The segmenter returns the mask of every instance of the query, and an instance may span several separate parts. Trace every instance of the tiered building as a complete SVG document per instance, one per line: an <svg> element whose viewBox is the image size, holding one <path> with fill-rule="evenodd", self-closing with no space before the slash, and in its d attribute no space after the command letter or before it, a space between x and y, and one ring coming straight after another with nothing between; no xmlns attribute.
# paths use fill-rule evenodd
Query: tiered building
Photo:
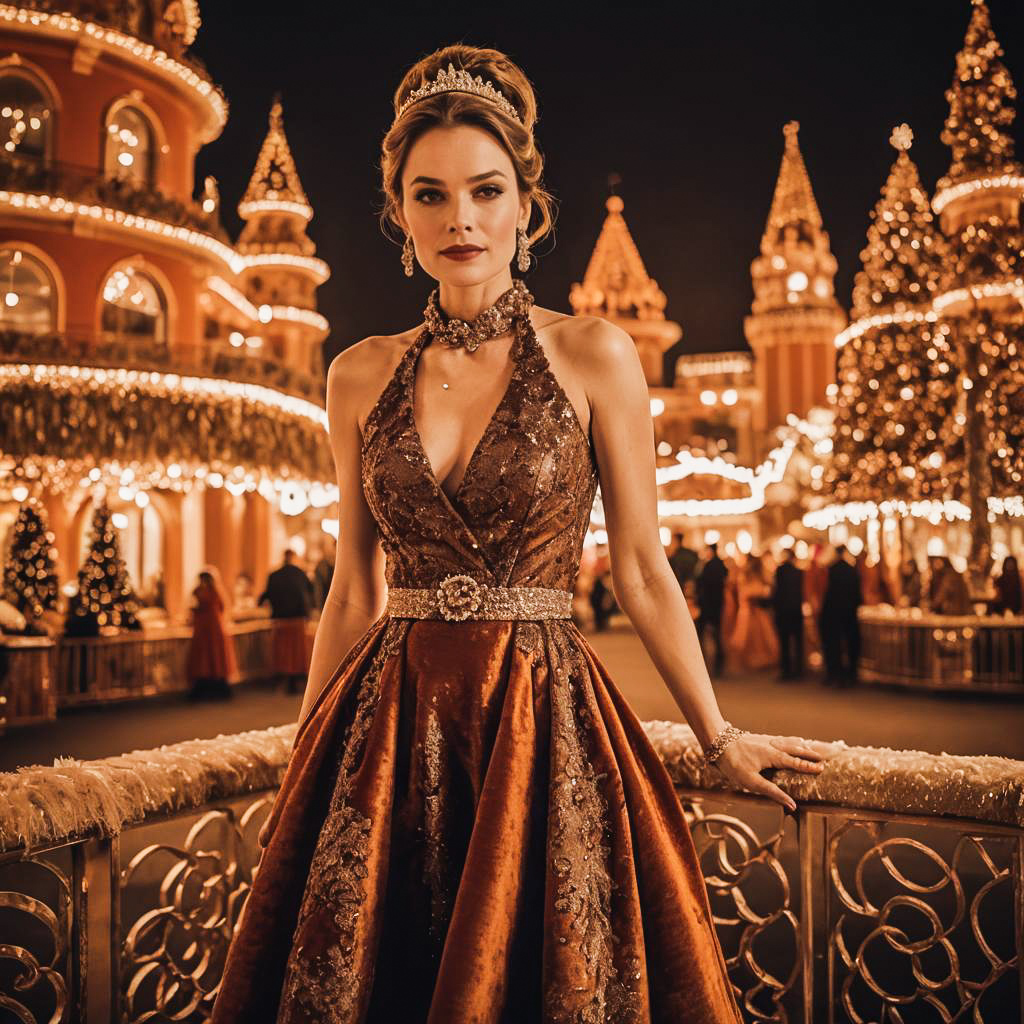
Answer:
<svg viewBox="0 0 1024 1024"><path fill-rule="evenodd" d="M130 5L69 0L58 10L43 2L3 7L0 13L0 399L8 413L0 419L0 539L7 533L24 498L36 494L47 507L62 581L74 580L94 502L103 491L114 512L131 577L143 592L159 582L171 617L182 616L198 569L206 561L219 566L229 587L240 571L260 582L297 521L287 518L312 504L327 506L336 492L327 441L320 346L329 326L316 309L315 290L330 274L304 230L313 212L301 187L284 133L280 103L275 102L252 182L239 208L247 224L236 243L221 228L216 181L207 178L195 196L194 163L198 148L218 137L227 119L227 102L202 65L187 52L199 26L198 4L156 1Z"/></svg>
<svg viewBox="0 0 1024 1024"><path fill-rule="evenodd" d="M804 417L811 408L825 404L827 389L835 380L835 338L847 322L834 296L834 279L837 267L799 146L797 121L785 125L785 149L759 256L752 263L751 270L755 296L751 314L745 319L745 334L754 354L756 382L762 397L756 426L764 431L784 424L789 413Z"/></svg>

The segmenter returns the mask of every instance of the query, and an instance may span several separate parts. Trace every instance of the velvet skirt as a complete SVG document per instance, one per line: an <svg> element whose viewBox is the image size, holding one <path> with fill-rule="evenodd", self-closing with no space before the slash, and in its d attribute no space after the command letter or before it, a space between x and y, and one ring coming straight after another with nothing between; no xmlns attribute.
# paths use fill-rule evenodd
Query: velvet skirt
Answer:
<svg viewBox="0 0 1024 1024"><path fill-rule="evenodd" d="M651 1022L705 1024L741 1021L690 833L671 781L640 725L587 641L572 622L403 620L384 615L358 640L301 723L272 815L270 836L230 946L212 1024L415 1022L442 1024L550 1022Z"/></svg>

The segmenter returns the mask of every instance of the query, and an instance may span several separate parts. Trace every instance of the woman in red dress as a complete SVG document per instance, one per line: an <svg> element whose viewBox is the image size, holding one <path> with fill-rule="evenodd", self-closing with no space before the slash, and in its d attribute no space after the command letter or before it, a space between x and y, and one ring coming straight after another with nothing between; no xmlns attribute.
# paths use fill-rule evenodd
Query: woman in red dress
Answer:
<svg viewBox="0 0 1024 1024"><path fill-rule="evenodd" d="M223 587L220 582L218 570L213 566L207 566L199 573L199 582L192 594L195 600L192 610L193 634L187 658L186 669L190 686L189 699L200 699L206 696L231 697L231 692L228 681L237 671L232 639L225 632L223 617L227 604Z"/></svg>

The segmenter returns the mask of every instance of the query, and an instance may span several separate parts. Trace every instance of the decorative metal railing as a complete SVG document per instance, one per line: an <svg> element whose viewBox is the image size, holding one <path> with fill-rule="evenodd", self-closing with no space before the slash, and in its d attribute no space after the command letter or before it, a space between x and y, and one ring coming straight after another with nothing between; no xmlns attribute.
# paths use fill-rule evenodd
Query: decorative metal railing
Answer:
<svg viewBox="0 0 1024 1024"><path fill-rule="evenodd" d="M192 633L189 627L169 627L156 630L133 631L100 638L61 637L56 641L41 637L8 637L5 644L6 670L0 673L0 734L5 726L29 725L54 719L60 709L186 692L186 661ZM230 682L241 682L270 676L272 620L265 617L229 624L228 631L234 647L238 672ZM309 620L310 644L317 623Z"/></svg>
<svg viewBox="0 0 1024 1024"><path fill-rule="evenodd" d="M953 616L924 613L919 609L894 609L886 607L869 607L860 609L862 649L859 676L863 682L893 684L931 689L1012 692L1024 695L1024 617L974 616Z"/></svg>
<svg viewBox="0 0 1024 1024"><path fill-rule="evenodd" d="M75 366L160 372L214 378L263 386L313 402L321 406L325 405L325 379L285 365L271 355L257 355L222 342L159 344L121 337L102 337L79 331L62 333L28 334L24 332L5 330L0 325L0 362Z"/></svg>
<svg viewBox="0 0 1024 1024"><path fill-rule="evenodd" d="M953 757L834 744L826 770L816 777L780 772L775 778L801 805L793 818L761 799L723 791L714 769L703 770L692 732L677 723L649 722L645 728L676 783L701 859L719 933L746 1020L786 1022L947 1021L1004 1022L1021 1020L1024 866L1024 762L990 757ZM20 1021L133 1022L208 1019L230 940L259 864L256 837L289 757L295 725L192 742L86 763L70 760L0 775L0 1005Z"/></svg>

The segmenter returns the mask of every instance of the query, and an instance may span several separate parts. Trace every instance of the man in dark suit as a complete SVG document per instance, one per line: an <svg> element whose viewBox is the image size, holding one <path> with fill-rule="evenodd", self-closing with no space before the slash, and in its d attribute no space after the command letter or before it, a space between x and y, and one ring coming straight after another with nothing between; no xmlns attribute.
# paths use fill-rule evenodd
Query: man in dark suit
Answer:
<svg viewBox="0 0 1024 1024"><path fill-rule="evenodd" d="M265 589L258 599L258 604L270 603L273 620L273 668L276 676L286 678L288 693L295 693L306 682L309 663L309 652L306 635L306 623L313 604L312 586L305 572L296 564L297 556L295 550L289 549L284 553L285 563L269 574Z"/></svg>
<svg viewBox="0 0 1024 1024"><path fill-rule="evenodd" d="M802 678L804 670L803 618L804 591L803 586L803 570L796 566L792 549L783 552L782 562L775 571L771 599L780 649L780 680L790 680Z"/></svg>
<svg viewBox="0 0 1024 1024"><path fill-rule="evenodd" d="M826 674L825 682L829 685L850 686L856 682L860 647L860 636L857 610L863 602L860 577L856 567L847 560L845 546L839 545L836 549L836 559L829 567L820 617L820 629Z"/></svg>
<svg viewBox="0 0 1024 1024"><path fill-rule="evenodd" d="M681 589L685 590L686 584L692 580L698 563L698 557L697 552L687 546L683 532L678 532L674 534L675 547L669 555L668 559Z"/></svg>
<svg viewBox="0 0 1024 1024"><path fill-rule="evenodd" d="M729 572L724 563L717 553L717 544L712 543L708 545L710 556L703 566L696 580L696 597L699 610L696 626L699 640L703 646L706 630L711 629L715 647L712 676L720 676L724 668L724 653L722 635L722 615L724 602L725 582Z"/></svg>

